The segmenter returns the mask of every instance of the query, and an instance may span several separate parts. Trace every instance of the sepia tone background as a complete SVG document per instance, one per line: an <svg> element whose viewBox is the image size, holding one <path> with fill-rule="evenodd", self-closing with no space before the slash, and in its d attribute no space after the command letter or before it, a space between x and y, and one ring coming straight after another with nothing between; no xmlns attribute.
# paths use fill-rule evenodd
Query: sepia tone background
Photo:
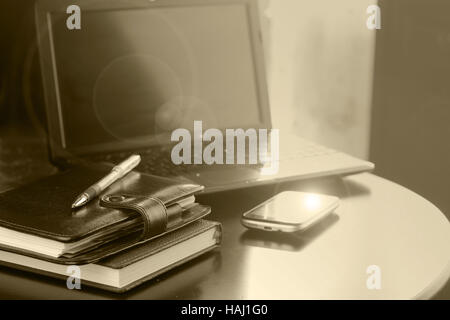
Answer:
<svg viewBox="0 0 450 320"><path fill-rule="evenodd" d="M449 217L450 213L450 150L449 146L450 132L450 21L448 17L450 2L443 0L378 0L382 10L382 30L372 31L366 28L367 7L378 1L360 0L260 0L266 52L268 80L270 89L274 125L323 144L375 162L377 166L376 174L402 184L433 202ZM34 31L33 0L7 0L0 3L0 133L14 125L44 137L45 131L42 94ZM450 298L450 291L447 287L439 297Z"/></svg>

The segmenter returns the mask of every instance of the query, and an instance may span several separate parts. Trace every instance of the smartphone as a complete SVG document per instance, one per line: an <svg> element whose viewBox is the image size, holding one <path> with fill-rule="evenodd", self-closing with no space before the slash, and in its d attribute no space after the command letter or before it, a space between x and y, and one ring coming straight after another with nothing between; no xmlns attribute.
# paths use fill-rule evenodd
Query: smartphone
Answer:
<svg viewBox="0 0 450 320"><path fill-rule="evenodd" d="M339 198L332 196L308 193L290 191L281 193L243 214L241 221L244 226L251 229L256 229L274 232L287 232L291 233L305 230L335 211L339 205Z"/></svg>

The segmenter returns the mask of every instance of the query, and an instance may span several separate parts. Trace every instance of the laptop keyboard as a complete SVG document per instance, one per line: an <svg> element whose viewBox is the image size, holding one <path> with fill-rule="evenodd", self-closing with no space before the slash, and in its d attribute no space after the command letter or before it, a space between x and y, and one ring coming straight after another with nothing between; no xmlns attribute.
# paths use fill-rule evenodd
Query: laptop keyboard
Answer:
<svg viewBox="0 0 450 320"><path fill-rule="evenodd" d="M136 171L153 175L167 177L174 177L186 175L186 174L207 169L217 169L220 165L215 164L213 165L176 165L172 162L170 149L159 147L155 147L153 148L137 151L93 155L86 158L86 160L94 162L104 162L117 164L133 154L140 154L142 159L138 167L135 169ZM265 166L261 163L253 165L248 164L240 165L235 164L231 165L226 165L227 168L240 167L259 169ZM248 159L246 159L246 163L248 163Z"/></svg>
<svg viewBox="0 0 450 320"><path fill-rule="evenodd" d="M333 154L339 152L335 150L312 142L304 139L297 138L293 147L286 149L281 148L280 156L280 160L302 159L307 158L325 156Z"/></svg>
<svg viewBox="0 0 450 320"><path fill-rule="evenodd" d="M171 148L158 146L142 150L116 153L93 155L86 159L93 162L104 162L117 164L124 160L132 154L140 154L142 159L141 163L136 169L136 171L158 176L169 177L175 177L210 169L217 169L224 166L222 165L175 165L171 159ZM286 150L280 154L280 161L296 159L300 161L305 158L326 156L337 152L338 151L302 139L298 139L295 146ZM244 167L258 170L264 167L264 163L260 163L253 165L248 164L242 165L235 164L233 165L226 165L227 168L240 168ZM247 157L246 163L249 162Z"/></svg>

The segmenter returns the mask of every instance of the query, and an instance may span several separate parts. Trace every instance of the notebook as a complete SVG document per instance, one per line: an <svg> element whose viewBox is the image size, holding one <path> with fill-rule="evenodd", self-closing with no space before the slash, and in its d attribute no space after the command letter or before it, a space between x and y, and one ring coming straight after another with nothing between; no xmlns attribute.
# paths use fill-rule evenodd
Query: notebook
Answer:
<svg viewBox="0 0 450 320"><path fill-rule="evenodd" d="M80 265L80 281L81 289L85 286L91 286L118 293L123 293L141 284L154 278L163 273L214 249L220 245L222 232L220 223L199 220L159 238L131 248L93 264ZM47 261L12 252L0 251L0 264L5 266L63 279L69 279L68 266Z"/></svg>
<svg viewBox="0 0 450 320"><path fill-rule="evenodd" d="M125 195L123 203L113 203L108 207L99 200L93 201L79 210L72 210L71 203L78 193L105 175L111 169L107 166L98 165L94 166L76 166L66 171L37 181L28 185L0 194L0 250L8 251L60 264L85 264L92 263L126 249L138 243L152 240L157 237L176 230L205 217L211 212L210 208L196 203L195 194L202 191L203 187L198 185L184 184L171 180L133 172L109 187L102 195ZM164 226L154 230L150 226L143 238L144 221L147 216L149 220L155 220L162 209L167 217ZM153 203L145 199L157 199L162 207L155 207ZM140 205L143 210L136 210L136 205Z"/></svg>

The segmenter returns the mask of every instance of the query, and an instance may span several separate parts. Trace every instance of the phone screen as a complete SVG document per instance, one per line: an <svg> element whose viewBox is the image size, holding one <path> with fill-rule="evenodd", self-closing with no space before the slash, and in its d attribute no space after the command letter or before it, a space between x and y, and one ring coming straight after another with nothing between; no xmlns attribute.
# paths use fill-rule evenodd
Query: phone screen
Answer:
<svg viewBox="0 0 450 320"><path fill-rule="evenodd" d="M320 215L325 211L329 210L336 206L336 201L339 201L334 197L324 196L313 194L294 192L285 192L278 195L257 207L244 214L244 218L254 220L294 225L300 225L308 222Z"/></svg>

